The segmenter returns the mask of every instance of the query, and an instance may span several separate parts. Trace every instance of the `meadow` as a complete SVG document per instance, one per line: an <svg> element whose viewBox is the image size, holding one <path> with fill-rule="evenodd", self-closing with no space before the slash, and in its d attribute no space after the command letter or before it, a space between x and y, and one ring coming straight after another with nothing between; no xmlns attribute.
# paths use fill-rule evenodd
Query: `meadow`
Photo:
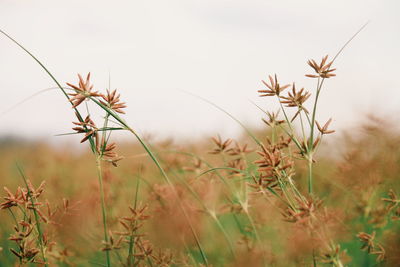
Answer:
<svg viewBox="0 0 400 267"><path fill-rule="evenodd" d="M310 72L304 74L315 81L315 88L305 89L298 85L281 83L278 74L267 77L255 92L267 102L274 101L281 105L278 111L264 110L261 106L260 128L250 129L226 111L220 109L243 127L243 135L238 138L216 136L191 143L170 139L159 141L140 136L124 119L126 104L116 90L93 88L90 74L80 75L76 81L59 82L35 56L31 55L49 75L71 104L76 120L71 123L71 135L78 135L84 149L79 149L66 145L55 148L43 142L22 142L18 140L6 139L0 143L2 199L0 203L0 266L7 266L397 266L400 261L400 208L399 203L400 131L392 126L396 123L379 118L372 114L364 117L332 143L326 144L325 140L336 134L330 120L323 122L318 121L318 99L323 96L324 83L336 78L334 65L337 56L308 61ZM120 142L114 135L120 131L128 132L133 140ZM91 115L96 112L104 114L99 118Z"/></svg>

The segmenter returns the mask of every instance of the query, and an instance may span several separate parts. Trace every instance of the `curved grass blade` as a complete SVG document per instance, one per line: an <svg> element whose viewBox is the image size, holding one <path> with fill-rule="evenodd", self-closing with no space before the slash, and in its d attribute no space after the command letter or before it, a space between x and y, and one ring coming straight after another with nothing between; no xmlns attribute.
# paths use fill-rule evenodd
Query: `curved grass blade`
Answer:
<svg viewBox="0 0 400 267"><path fill-rule="evenodd" d="M259 145L261 145L261 143L249 129L239 120L227 111L216 104L207 99L195 94L186 91L182 91L201 100L213 106L227 115L239 124L255 142Z"/></svg>

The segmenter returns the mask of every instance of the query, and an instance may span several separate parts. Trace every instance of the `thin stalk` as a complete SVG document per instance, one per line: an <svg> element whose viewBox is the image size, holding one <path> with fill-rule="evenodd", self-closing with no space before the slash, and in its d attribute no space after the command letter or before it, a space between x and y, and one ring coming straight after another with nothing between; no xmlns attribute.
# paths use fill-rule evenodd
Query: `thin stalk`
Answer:
<svg viewBox="0 0 400 267"><path fill-rule="evenodd" d="M216 171L219 170L229 170L242 173L242 174L246 174L246 172L236 168L226 167L214 167L216 168L212 168L203 172L195 177L196 179L210 172Z"/></svg>
<svg viewBox="0 0 400 267"><path fill-rule="evenodd" d="M202 207L210 216L215 222L222 233L228 245L229 249L230 252L234 259L235 258L236 258L235 252L234 251L233 244L228 234L225 229L221 223L219 219L216 215L214 211L210 210L203 202L196 192L189 186L187 182L182 179L180 179L181 181L185 186L191 193L194 197L200 204Z"/></svg>
<svg viewBox="0 0 400 267"><path fill-rule="evenodd" d="M102 216L102 220L104 232L104 237L106 245L107 246L109 242L109 240L107 228L107 218L105 202L104 190L103 183L103 179L101 165L101 159L99 155L96 158L96 162L98 178L100 194L101 204ZM110 251L106 249L106 258L107 266L109 267L111 266Z"/></svg>
<svg viewBox="0 0 400 267"><path fill-rule="evenodd" d="M290 208L291 208L289 203L281 197L271 188L267 187L267 190L270 192L280 200L286 205ZM268 196L265 190L261 185L259 188L259 189L262 194L267 201L271 203L270 204L274 206L275 208L280 209L279 207L278 207L273 203L272 202Z"/></svg>
<svg viewBox="0 0 400 267"><path fill-rule="evenodd" d="M10 213L13 218L16 225L17 229L19 229L18 222L15 215L11 209L12 208L8 208L8 209Z"/></svg>
<svg viewBox="0 0 400 267"><path fill-rule="evenodd" d="M309 125L311 128L311 121L308 113L303 109L301 110L304 112L305 116L307 119Z"/></svg>
<svg viewBox="0 0 400 267"><path fill-rule="evenodd" d="M301 144L299 143L295 135L293 134L295 133L292 134L281 125L279 124L278 126L291 138L300 151L303 151ZM266 112L260 107L258 105L251 101L253 105L255 105L259 110L265 114L267 114L267 112Z"/></svg>
<svg viewBox="0 0 400 267"><path fill-rule="evenodd" d="M148 264L148 266L152 267L153 265L151 258L152 257L146 257ZM138 242L138 245L141 250L144 251L143 245L142 247L140 242Z"/></svg>
<svg viewBox="0 0 400 267"><path fill-rule="evenodd" d="M26 213L26 212L22 207L18 206L20 210L24 216L24 220L26 220L28 217Z"/></svg>
<svg viewBox="0 0 400 267"><path fill-rule="evenodd" d="M210 163L198 156L194 154L186 152L176 151L164 151L170 153L175 153L184 155L192 157L197 159L204 163L204 164L211 169L208 170L217 170L218 168L217 169L213 167ZM233 195L233 191L227 180L217 171L215 172L220 179L227 188ZM201 175L199 175L195 178L197 178ZM204 173L204 171L202 175L206 174Z"/></svg>
<svg viewBox="0 0 400 267"><path fill-rule="evenodd" d="M313 165L312 167L313 161L313 154L314 150L313 146L314 140L314 135L315 121L317 105L321 89L325 78L322 79L318 78L317 86L316 95L313 107L310 130L310 135L309 139L307 152L308 166L308 193L311 194L313 193Z"/></svg>
<svg viewBox="0 0 400 267"><path fill-rule="evenodd" d="M283 183L279 177L278 179L279 187L281 188L284 195L289 204L289 206L291 209L295 211L296 210L296 206L295 206L291 197L289 197L289 195L286 189L286 187Z"/></svg>
<svg viewBox="0 0 400 267"><path fill-rule="evenodd" d="M108 141L109 137L108 137L106 141L107 134L107 130L103 130L105 131L102 131L102 136L100 144L103 147L99 148L101 149L101 153L102 155L106 147L106 145ZM103 129L107 129L108 127L108 123L109 115L107 112L104 119ZM112 130L109 130L110 134L111 134Z"/></svg>
<svg viewBox="0 0 400 267"><path fill-rule="evenodd" d="M132 265L134 262L134 255L133 257L134 251L134 238L131 234L129 242L128 255L128 267L132 266ZM134 209L136 209L137 205L138 195L140 183L140 179L139 178L137 179L135 195L134 205Z"/></svg>
<svg viewBox="0 0 400 267"><path fill-rule="evenodd" d="M271 141L274 146L275 144L275 139L277 139L277 134L276 127L275 123L270 127L272 128Z"/></svg>
<svg viewBox="0 0 400 267"><path fill-rule="evenodd" d="M118 250L113 250L115 255L116 255L121 265L122 264L123 264L122 258Z"/></svg>
<svg viewBox="0 0 400 267"><path fill-rule="evenodd" d="M313 171L312 158L309 158L308 161L308 193L311 194L313 193Z"/></svg>
<svg viewBox="0 0 400 267"><path fill-rule="evenodd" d="M241 206L247 217L254 232L255 237L260 246L262 250L262 254L263 262L264 266L267 266L267 261L265 253L265 246L263 242L262 242L259 234L254 221L252 218L248 209L248 205L245 206L242 202L240 202ZM247 195L247 185L246 183L242 183L242 185L244 185L244 192L245 198ZM246 199L246 203L248 200L249 199ZM244 158L244 155L241 156Z"/></svg>
<svg viewBox="0 0 400 267"><path fill-rule="evenodd" d="M308 149L307 144L307 139L306 141L307 137L306 139L305 129L302 116L301 112L301 110L299 114L301 125L302 133L303 137L303 141L306 146L306 149Z"/></svg>
<svg viewBox="0 0 400 267"><path fill-rule="evenodd" d="M202 97L192 93L184 91L186 93L200 99L205 102L213 106L227 115L240 125L247 133L253 140L256 144L261 145L261 141L258 140L255 136L243 123L228 112L214 103Z"/></svg>
<svg viewBox="0 0 400 267"><path fill-rule="evenodd" d="M277 96L278 100L279 103L282 111L284 115L286 121L289 127L293 134L293 129L291 125L291 122L288 117L284 108L284 107L279 98L279 96Z"/></svg>
<svg viewBox="0 0 400 267"><path fill-rule="evenodd" d="M300 150L302 150L301 146L299 142L291 125L291 122L288 117L285 110L283 105L279 99L279 96L276 97L278 97L278 101L282 110L286 121L288 125L291 132L290 134L286 129L285 129L281 126L282 129L284 129L285 133L293 140Z"/></svg>
<svg viewBox="0 0 400 267"><path fill-rule="evenodd" d="M291 132L291 133L285 130L285 131L295 143L300 149L301 150L302 150L301 146L298 140L297 139L293 129L291 125L291 124L290 120L289 120L284 108L282 104L279 100L279 96L278 99L279 103L284 115L286 121L288 125ZM281 127L282 129L284 128L282 127Z"/></svg>
<svg viewBox="0 0 400 267"><path fill-rule="evenodd" d="M292 189L297 195L300 198L304 201L305 199L304 197L297 188L293 181L291 177L287 176L287 178ZM286 176L286 173L285 174Z"/></svg>
<svg viewBox="0 0 400 267"><path fill-rule="evenodd" d="M315 122L316 113L317 105L320 93L324 81L324 77L321 82L321 78L318 78L316 94L313 106L312 116L310 130L309 147L309 151L307 152L311 152L312 148L314 134Z"/></svg>

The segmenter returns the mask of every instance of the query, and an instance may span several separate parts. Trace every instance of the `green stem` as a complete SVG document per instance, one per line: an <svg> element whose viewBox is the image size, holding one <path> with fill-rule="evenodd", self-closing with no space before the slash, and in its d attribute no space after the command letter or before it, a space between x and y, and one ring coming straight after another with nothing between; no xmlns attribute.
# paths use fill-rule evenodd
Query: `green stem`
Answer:
<svg viewBox="0 0 400 267"><path fill-rule="evenodd" d="M229 249L230 252L233 258L237 258L234 251L233 244L228 234L217 216L214 211L210 210L204 203L200 197L190 186L185 180L181 179L180 178L181 181L190 192L193 196L200 204L202 207L210 216L215 222L222 233L228 245Z"/></svg>
<svg viewBox="0 0 400 267"><path fill-rule="evenodd" d="M278 97L278 101L279 103L285 118L286 122L288 125L291 132L291 134L289 133L287 133L292 139L296 144L300 144L299 143L295 135L294 131L292 127L291 122L288 117L285 110L283 105L282 104L278 96L276 97Z"/></svg>
<svg viewBox="0 0 400 267"><path fill-rule="evenodd" d="M291 133L287 130L280 124L278 126L293 140L295 144L301 152L303 149L301 145L298 141L295 135ZM265 114L269 114L263 110L263 109L253 102L251 103L256 106L259 110ZM285 120L288 121L288 120L287 116L285 116ZM281 108L283 109L283 107L281 104ZM283 113L285 114L285 112Z"/></svg>
<svg viewBox="0 0 400 267"><path fill-rule="evenodd" d="M302 116L301 111L301 110L298 111L300 112L299 115L301 124L301 128L303 137L303 141L306 147L306 149L308 149L307 142L306 134L305 133L305 129Z"/></svg>
<svg viewBox="0 0 400 267"><path fill-rule="evenodd" d="M132 266L134 262L134 255L133 257L134 250L134 246L135 240L133 236L131 234L129 241L128 257L127 262L128 267ZM140 180L138 177L136 185L135 199L134 204L134 208L136 211L137 206L138 194L139 192Z"/></svg>
<svg viewBox="0 0 400 267"><path fill-rule="evenodd" d="M8 208L9 211L13 218L16 225L17 229L19 229L18 222L15 215L11 209L12 208Z"/></svg>
<svg viewBox="0 0 400 267"><path fill-rule="evenodd" d="M309 153L312 149L313 139L314 135L315 121L317 105L320 93L324 80L325 79L320 80L320 78L318 78L317 86L316 95L314 102L312 116L310 129L309 148Z"/></svg>
<svg viewBox="0 0 400 267"><path fill-rule="evenodd" d="M313 172L312 157L308 159L308 193L311 194L313 193Z"/></svg>
<svg viewBox="0 0 400 267"><path fill-rule="evenodd" d="M313 165L312 167L313 162L313 158L312 157L314 150L313 146L314 142L314 136L315 120L318 101L320 93L323 83L325 79L323 77L322 82L320 78L318 78L316 95L314 103L311 122L310 131L310 135L308 145L307 155L308 161L308 193L311 194L313 193L313 175L312 170L313 172Z"/></svg>
<svg viewBox="0 0 400 267"><path fill-rule="evenodd" d="M100 155L96 156L96 161L98 178L100 194L101 205L102 215L102 220L104 232L104 237L106 245L107 247L108 245L109 239L108 235L107 226L107 217L105 204L105 200L103 183L103 179L101 165L101 160ZM106 249L106 258L107 266L109 267L111 266L110 251Z"/></svg>

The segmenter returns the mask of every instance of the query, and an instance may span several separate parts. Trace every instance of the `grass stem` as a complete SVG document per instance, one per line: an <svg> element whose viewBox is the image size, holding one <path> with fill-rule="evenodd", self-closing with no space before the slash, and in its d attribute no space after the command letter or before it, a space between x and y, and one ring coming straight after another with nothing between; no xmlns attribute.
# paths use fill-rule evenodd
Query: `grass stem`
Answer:
<svg viewBox="0 0 400 267"><path fill-rule="evenodd" d="M96 162L98 178L100 195L101 205L102 216L102 220L104 232L104 237L106 245L107 247L109 244L109 240L107 226L107 217L105 201L105 197L103 183L103 178L101 164L101 160L100 156L96 156ZM111 265L110 252L107 248L106 253L106 262L108 267L112 266Z"/></svg>

